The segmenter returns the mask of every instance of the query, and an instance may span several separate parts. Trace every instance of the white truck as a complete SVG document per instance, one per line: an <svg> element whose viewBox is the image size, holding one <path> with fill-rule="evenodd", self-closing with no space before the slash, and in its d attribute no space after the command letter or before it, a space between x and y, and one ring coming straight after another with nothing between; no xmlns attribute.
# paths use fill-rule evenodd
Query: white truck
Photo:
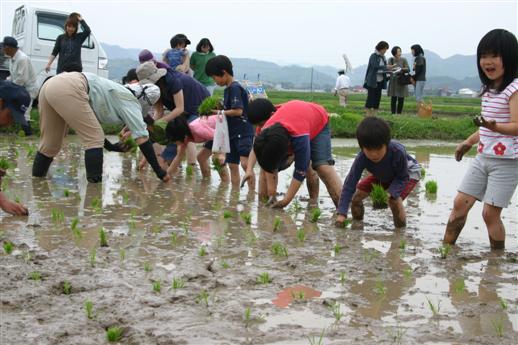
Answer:
<svg viewBox="0 0 518 345"><path fill-rule="evenodd" d="M57 60L56 58L49 73L45 73L45 68L54 47L57 37L64 33L64 25L68 17L69 13L60 11L29 7L23 5L15 10L12 28L12 36L17 39L18 44L22 51L28 55L33 65L37 78L38 86L41 86L46 79L56 74ZM81 55L83 71L94 73L100 76L108 78L108 71L107 66L108 62L107 55L92 32L87 40L83 43ZM79 33L83 30L80 24Z"/></svg>

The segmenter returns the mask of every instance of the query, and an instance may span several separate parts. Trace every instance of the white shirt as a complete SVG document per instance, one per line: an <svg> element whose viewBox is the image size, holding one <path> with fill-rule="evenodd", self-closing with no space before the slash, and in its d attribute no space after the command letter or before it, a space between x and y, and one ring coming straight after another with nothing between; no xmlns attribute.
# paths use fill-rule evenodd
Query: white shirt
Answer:
<svg viewBox="0 0 518 345"><path fill-rule="evenodd" d="M36 84L36 76L31 62L27 55L18 49L15 55L12 57L10 69L10 80L16 84L24 87L33 99L37 97L38 93L38 88Z"/></svg>
<svg viewBox="0 0 518 345"><path fill-rule="evenodd" d="M350 87L350 78L344 74L340 75L339 75L336 81L335 90L338 90L348 88Z"/></svg>

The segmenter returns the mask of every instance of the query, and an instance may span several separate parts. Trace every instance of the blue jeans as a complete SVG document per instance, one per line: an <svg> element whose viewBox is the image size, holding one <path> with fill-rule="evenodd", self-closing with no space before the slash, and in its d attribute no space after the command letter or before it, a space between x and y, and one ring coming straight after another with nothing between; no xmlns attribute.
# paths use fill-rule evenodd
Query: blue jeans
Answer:
<svg viewBox="0 0 518 345"><path fill-rule="evenodd" d="M416 81L415 88L414 86L415 92L414 90L416 101L418 102L422 101L424 92L425 81Z"/></svg>
<svg viewBox="0 0 518 345"><path fill-rule="evenodd" d="M322 165L334 165L334 161L332 156L331 147L331 137L328 123L326 124L319 134L310 142L311 156L312 166L313 170Z"/></svg>

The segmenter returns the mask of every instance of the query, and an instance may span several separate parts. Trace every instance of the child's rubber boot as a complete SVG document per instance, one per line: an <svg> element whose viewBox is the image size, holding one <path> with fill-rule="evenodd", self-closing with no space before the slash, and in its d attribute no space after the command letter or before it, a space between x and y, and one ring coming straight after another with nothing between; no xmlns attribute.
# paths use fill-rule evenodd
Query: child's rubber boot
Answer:
<svg viewBox="0 0 518 345"><path fill-rule="evenodd" d="M102 182L103 164L103 148L92 148L94 149L89 149L85 151L85 167L86 169L87 181L91 183L97 183Z"/></svg>
<svg viewBox="0 0 518 345"><path fill-rule="evenodd" d="M45 177L53 160L53 158L52 157L48 157L44 155L38 151L33 162L32 172L32 176L37 177Z"/></svg>

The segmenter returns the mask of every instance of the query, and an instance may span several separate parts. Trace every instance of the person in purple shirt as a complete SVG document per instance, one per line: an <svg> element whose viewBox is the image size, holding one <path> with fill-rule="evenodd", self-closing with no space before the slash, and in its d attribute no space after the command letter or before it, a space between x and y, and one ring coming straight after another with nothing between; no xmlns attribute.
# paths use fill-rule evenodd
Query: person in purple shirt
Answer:
<svg viewBox="0 0 518 345"><path fill-rule="evenodd" d="M373 184L380 184L390 193L389 206L392 212L395 227L406 227L406 215L403 205L403 201L414 188L420 178L420 166L417 161L408 154L403 145L391 139L390 126L383 120L376 117L367 117L357 126L356 135L361 150L356 157L344 183L337 211L336 225L340 227L345 225L349 208L351 207L352 218L356 220L362 220L364 215L363 199L368 197L372 189ZM371 174L360 180L362 172L366 169Z"/></svg>

